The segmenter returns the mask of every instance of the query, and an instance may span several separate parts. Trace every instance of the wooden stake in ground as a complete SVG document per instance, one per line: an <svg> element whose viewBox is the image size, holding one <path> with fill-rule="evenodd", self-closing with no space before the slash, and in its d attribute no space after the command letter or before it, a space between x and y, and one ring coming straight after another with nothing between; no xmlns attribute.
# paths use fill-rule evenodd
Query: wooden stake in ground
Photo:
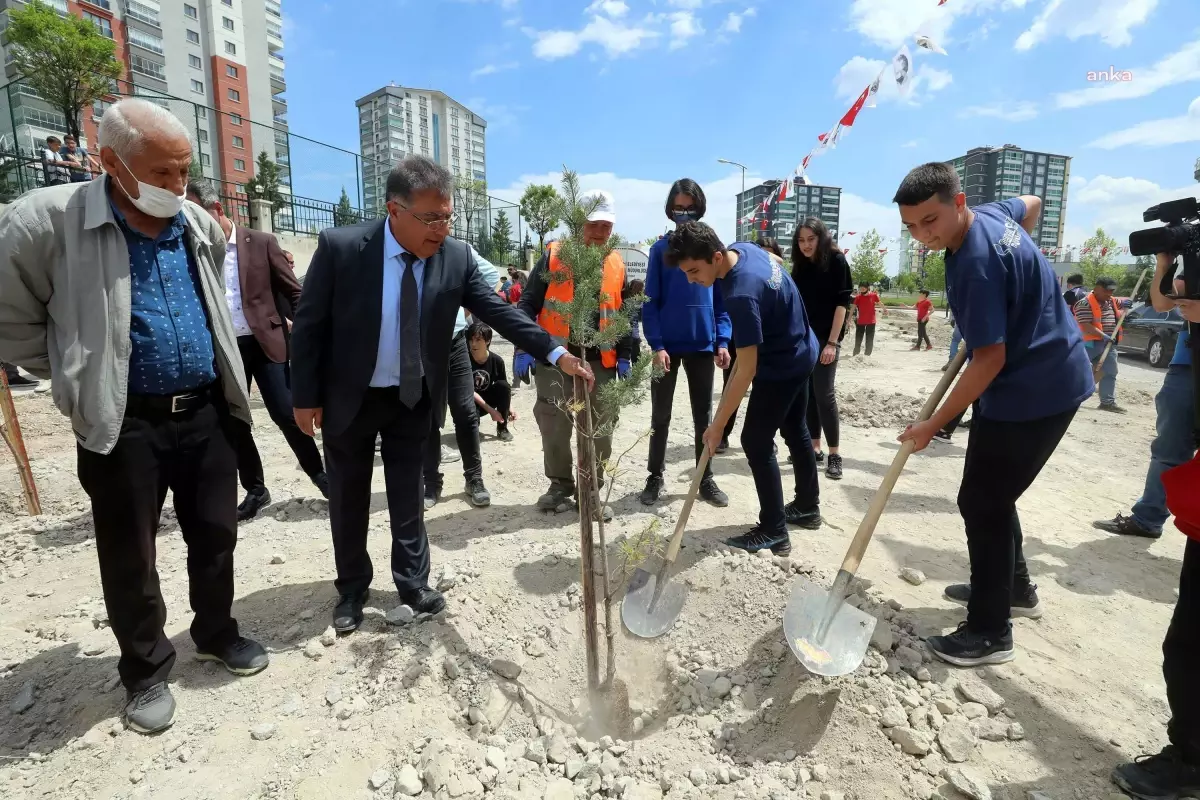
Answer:
<svg viewBox="0 0 1200 800"><path fill-rule="evenodd" d="M597 598L595 588L595 543L593 533L593 520L596 516L596 502L598 498L591 490L591 474L595 467L587 462L592 451L590 446L592 425L587 387L583 379L576 376L573 380L574 399L577 421L575 426L577 441L577 490L580 525L581 599L583 605L586 642L587 672L589 693L593 694L599 690L599 652L597 608ZM581 415L586 417L585 425L580 425L578 419Z"/></svg>
<svg viewBox="0 0 1200 800"><path fill-rule="evenodd" d="M593 412L590 393L585 393L585 410L588 454L586 463L590 466L590 482L587 489L594 495L594 507L599 511L596 515L600 555L600 576L604 590L604 611L606 631L606 662L604 683L606 687L611 687L616 674L614 639L615 633L612 617L612 591L608 558L608 550L604 522L604 503L600 496L599 475L600 465L596 457L595 444L595 436L596 420Z"/></svg>
<svg viewBox="0 0 1200 800"><path fill-rule="evenodd" d="M5 372L0 369L0 412L3 418L3 423L0 427L0 433L13 455L17 465L29 514L33 516L41 515L40 502L12 398L11 392Z"/></svg>

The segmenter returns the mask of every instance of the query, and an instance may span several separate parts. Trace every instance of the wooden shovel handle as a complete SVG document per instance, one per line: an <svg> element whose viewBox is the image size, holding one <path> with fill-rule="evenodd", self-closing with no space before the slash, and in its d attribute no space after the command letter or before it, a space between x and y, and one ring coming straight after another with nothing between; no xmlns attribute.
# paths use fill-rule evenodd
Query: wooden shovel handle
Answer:
<svg viewBox="0 0 1200 800"><path fill-rule="evenodd" d="M666 562L673 563L677 557L681 544L682 537L694 503L698 495L700 485L702 481L710 459L710 448L705 447L696 468L689 492L679 516L674 533L670 541L664 558Z"/></svg>
<svg viewBox="0 0 1200 800"><path fill-rule="evenodd" d="M1100 357L1093 369L1093 374L1094 380L1098 381L1103 371L1103 366L1111 349L1113 348L1126 319L1129 313L1122 314L1116 325L1112 336L1112 340L1107 343ZM1139 277L1132 294L1131 300L1136 297L1144 279L1149 273L1151 269L1145 268Z"/></svg>
<svg viewBox="0 0 1200 800"><path fill-rule="evenodd" d="M905 465L915 446L912 441L906 441L900 448L875 494L865 515L860 524L843 561L841 569L852 574L856 573L892 491ZM961 369L966 359L966 347L962 346L927 399L917 421L926 421L932 416Z"/></svg>

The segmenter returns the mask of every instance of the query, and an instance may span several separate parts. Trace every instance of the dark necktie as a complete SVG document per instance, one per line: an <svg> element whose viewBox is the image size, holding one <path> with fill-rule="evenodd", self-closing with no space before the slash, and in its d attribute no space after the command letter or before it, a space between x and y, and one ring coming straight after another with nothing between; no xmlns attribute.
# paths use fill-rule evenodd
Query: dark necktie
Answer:
<svg viewBox="0 0 1200 800"><path fill-rule="evenodd" d="M411 409L419 403L423 394L421 354L419 302L418 287L413 266L417 259L413 254L405 252L401 256L405 266L402 277L400 304L400 365L399 398L404 405Z"/></svg>

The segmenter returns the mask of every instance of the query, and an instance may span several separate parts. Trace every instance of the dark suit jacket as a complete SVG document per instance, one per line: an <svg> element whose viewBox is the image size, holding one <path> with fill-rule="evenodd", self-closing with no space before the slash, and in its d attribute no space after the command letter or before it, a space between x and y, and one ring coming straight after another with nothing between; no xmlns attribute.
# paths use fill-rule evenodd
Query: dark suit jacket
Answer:
<svg viewBox="0 0 1200 800"><path fill-rule="evenodd" d="M295 408L323 408L323 430L330 436L343 432L358 412L375 368L381 324L385 220L327 229L321 233L307 273L292 332L291 387ZM508 304L482 279L465 244L448 237L439 251L424 263L421 310L421 343L426 385L431 398L439 398L446 390L451 342L459 307L465 308L519 348L544 361L554 348L550 335L516 308Z"/></svg>
<svg viewBox="0 0 1200 800"><path fill-rule="evenodd" d="M292 312L300 298L302 288L273 234L237 226L235 231L243 314L263 352L272 362L281 363L288 360L288 335L284 318L292 318Z"/></svg>

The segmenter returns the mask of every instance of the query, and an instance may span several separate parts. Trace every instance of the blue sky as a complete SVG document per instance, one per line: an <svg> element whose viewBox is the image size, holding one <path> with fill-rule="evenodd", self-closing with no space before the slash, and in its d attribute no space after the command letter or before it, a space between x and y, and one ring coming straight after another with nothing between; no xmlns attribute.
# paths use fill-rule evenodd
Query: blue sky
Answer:
<svg viewBox="0 0 1200 800"><path fill-rule="evenodd" d="M1200 4L1193 0L949 0L939 9L936 0L400 0L284 0L289 112L292 132L358 151L355 99L388 83L442 90L488 119L488 179L491 194L515 200L526 183L555 181L563 163L581 173L585 188L607 188L616 196L619 232L635 240L664 231L663 202L670 182L685 175L701 182L709 196L709 222L731 239L740 171L717 163L721 157L748 165L748 182L787 175L903 43L915 52L913 86L905 98L887 84L876 108L865 109L837 147L812 160L808 173L815 183L843 186L842 231L878 228L883 235L899 236L899 217L889 199L908 168L924 161L949 159L975 146L1009 144L1072 156L1065 244L1079 244L1100 224L1123 241L1149 203L1198 193L1192 165L1200 153ZM332 180L354 181L348 163L330 167L301 149L292 154L298 193ZM947 51L947 56L917 50L914 35L925 34ZM1132 80L1088 82L1087 72L1130 72Z"/></svg>

